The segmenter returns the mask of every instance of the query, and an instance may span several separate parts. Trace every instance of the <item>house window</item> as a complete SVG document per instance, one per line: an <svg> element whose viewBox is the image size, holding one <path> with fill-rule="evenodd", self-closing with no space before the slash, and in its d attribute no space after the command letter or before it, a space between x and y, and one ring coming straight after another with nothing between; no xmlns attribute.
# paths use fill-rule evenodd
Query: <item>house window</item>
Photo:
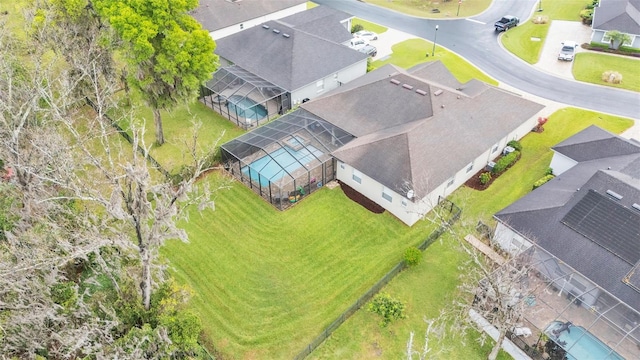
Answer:
<svg viewBox="0 0 640 360"><path fill-rule="evenodd" d="M454 177L450 178L450 179L447 184L446 187L449 187L453 185L455 180L455 177Z"/></svg>
<svg viewBox="0 0 640 360"><path fill-rule="evenodd" d="M611 37L609 36L609 32L608 32L604 34L602 38L602 42L605 43L610 44L611 42ZM632 36L630 39L626 39L629 41L625 41L622 45L623 46L631 46Z"/></svg>
<svg viewBox="0 0 640 360"><path fill-rule="evenodd" d="M499 145L497 144L496 143L492 149L492 154L496 152L498 149Z"/></svg>
<svg viewBox="0 0 640 360"><path fill-rule="evenodd" d="M316 85L317 87L317 92L322 92L324 89L324 79L317 81Z"/></svg>
<svg viewBox="0 0 640 360"><path fill-rule="evenodd" d="M360 184L362 183L362 173L355 169L353 169L353 172L352 179L356 182Z"/></svg>
<svg viewBox="0 0 640 360"><path fill-rule="evenodd" d="M473 162L471 162L467 167L466 172L468 173L473 170Z"/></svg>
<svg viewBox="0 0 640 360"><path fill-rule="evenodd" d="M406 199L402 199L401 203L402 207L406 208L408 203L407 204L407 200Z"/></svg>
<svg viewBox="0 0 640 360"><path fill-rule="evenodd" d="M345 167L344 163L341 163L340 166L340 168L344 170L345 168Z"/></svg>
<svg viewBox="0 0 640 360"><path fill-rule="evenodd" d="M392 202L392 195L391 191L387 188L383 186L382 194L382 198L390 202Z"/></svg>

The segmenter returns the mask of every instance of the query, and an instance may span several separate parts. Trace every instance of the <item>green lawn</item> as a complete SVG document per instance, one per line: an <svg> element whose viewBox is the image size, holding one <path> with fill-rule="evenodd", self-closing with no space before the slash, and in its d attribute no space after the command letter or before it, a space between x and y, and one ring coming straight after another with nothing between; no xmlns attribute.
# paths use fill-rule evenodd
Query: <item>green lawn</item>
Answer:
<svg viewBox="0 0 640 360"><path fill-rule="evenodd" d="M464 83L474 78L496 86L498 82L488 76L457 55L436 45L435 56L431 57L432 47L433 43L420 39L410 39L392 46L393 53L390 57L383 60L374 61L372 65L375 69L387 64L392 64L407 69L424 62L440 60L453 74L460 82Z"/></svg>
<svg viewBox="0 0 640 360"><path fill-rule="evenodd" d="M181 165L190 163L185 151L185 141L191 141L196 123L201 126L198 132L198 149L204 153L210 151L213 147L218 146L246 132L228 120L198 101L187 104L180 105L171 111L161 111L163 119L163 128L166 142L161 146L155 145L154 119L151 109L143 104L142 100L132 92L132 103L141 104L132 108L123 105L115 113L114 119L120 115L131 111L133 114L132 118L136 121L145 125L145 144L152 147L150 155L163 165L165 169L172 173L177 172ZM125 116L117 123L126 130L130 118ZM220 143L216 144L215 140L222 135Z"/></svg>
<svg viewBox="0 0 640 360"><path fill-rule="evenodd" d="M388 30L388 28L362 19L356 18L355 17L352 21L352 26L358 24L362 25L365 30L368 30L374 32L378 34L382 34Z"/></svg>
<svg viewBox="0 0 640 360"><path fill-rule="evenodd" d="M501 35L501 39L502 43L506 49L530 64L534 64L538 62L539 58L550 24L535 24L529 20L528 22L522 23L518 26L509 30Z"/></svg>
<svg viewBox="0 0 640 360"><path fill-rule="evenodd" d="M592 2L589 0L544 0L542 3L543 12L534 12L533 16L540 15L548 16L552 19L556 20L577 21L581 21L579 14L580 12L586 5ZM538 7L535 9L539 9L539 5Z"/></svg>
<svg viewBox="0 0 640 360"><path fill-rule="evenodd" d="M479 14L487 9L491 5L491 0L463 0L459 7L458 1L447 1L441 0L437 1L395 0L391 1L387 0L366 0L365 2L396 11L402 12L410 15L429 18L455 18L457 14L460 17L467 17ZM439 12L435 13L431 10L438 8Z"/></svg>
<svg viewBox="0 0 640 360"><path fill-rule="evenodd" d="M636 58L594 53L578 53L575 58L572 70L575 79L581 81L635 91L640 92L640 59ZM623 79L622 83L618 84L607 83L602 80L602 73L610 70L617 71L622 75Z"/></svg>
<svg viewBox="0 0 640 360"><path fill-rule="evenodd" d="M360 359L376 357L382 359L403 359L410 331L415 331L416 346L421 346L425 327L424 318L434 318L442 308L450 307L451 300L458 295L456 289L459 271L458 267L464 259L463 255L452 247L449 242L433 244L424 254L422 263L398 276L384 290L407 304L407 318L393 323L383 330L377 325L378 319L374 314L361 310L337 330L335 334L317 349L310 358L315 359ZM544 133L530 133L522 139L524 150L518 163L499 178L486 190L478 191L463 187L457 190L450 198L463 209L461 223L474 224L479 220L492 224L492 215L529 192L534 182L540 178L548 167L552 156L550 147L592 124L597 125L617 134L633 124L630 120L573 108L564 108L553 114L546 125ZM490 345L480 348L475 341L476 334L471 333L464 339L467 345L459 346L461 339L446 339L444 344L452 350L438 357L442 359L478 359L486 356L490 350Z"/></svg>
<svg viewBox="0 0 640 360"><path fill-rule="evenodd" d="M217 193L215 212L193 212L189 223L183 224L190 237L190 243L169 242L161 251L168 258L177 278L193 287L196 294L191 305L202 316L207 342L230 358L251 359L290 359L300 351L341 313L400 260L405 248L419 244L431 231L431 225L425 222L410 228L388 214L375 215L348 199L339 188L331 190L325 187L286 212L277 211L242 184L234 181L229 189ZM222 178L215 174L206 179L214 184Z"/></svg>

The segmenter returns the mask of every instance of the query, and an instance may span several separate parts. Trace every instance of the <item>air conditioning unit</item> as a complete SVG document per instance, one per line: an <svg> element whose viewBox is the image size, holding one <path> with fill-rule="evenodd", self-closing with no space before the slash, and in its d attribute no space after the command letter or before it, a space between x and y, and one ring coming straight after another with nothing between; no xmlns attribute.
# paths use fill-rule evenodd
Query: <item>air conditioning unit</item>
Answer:
<svg viewBox="0 0 640 360"><path fill-rule="evenodd" d="M489 161L486 166L485 169L487 171L492 171L494 167L496 164L495 162L491 161Z"/></svg>
<svg viewBox="0 0 640 360"><path fill-rule="evenodd" d="M502 153L504 155L506 155L510 153L515 151L516 150L512 147L510 146L506 146L508 147L505 147Z"/></svg>

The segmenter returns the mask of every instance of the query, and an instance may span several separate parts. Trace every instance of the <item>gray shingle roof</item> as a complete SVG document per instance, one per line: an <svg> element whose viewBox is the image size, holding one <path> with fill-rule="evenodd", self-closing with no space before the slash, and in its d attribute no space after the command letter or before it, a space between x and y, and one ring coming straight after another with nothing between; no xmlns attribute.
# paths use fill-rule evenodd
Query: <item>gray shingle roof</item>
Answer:
<svg viewBox="0 0 640 360"><path fill-rule="evenodd" d="M593 19L592 28L606 31L613 30L617 30L624 33L640 35L640 0L601 0L599 6L595 9Z"/></svg>
<svg viewBox="0 0 640 360"><path fill-rule="evenodd" d="M583 131L553 147L552 149L578 162L615 156L633 154L640 151L637 145L626 139L618 137L599 128L592 125Z"/></svg>
<svg viewBox="0 0 640 360"><path fill-rule="evenodd" d="M640 163L640 151L630 154L585 160L496 214L496 219L507 224L515 230L533 240L541 247L635 309L640 311L640 294L637 290L639 277L632 274L632 268L639 266L637 249L640 245L640 221L633 221L617 225L624 227L623 233L614 239L610 235L620 230L611 228L615 223L604 219L614 213L621 213L634 218L640 216L638 211L632 207L633 203L640 203L640 179L637 168ZM603 136L616 136L599 129L589 128L560 144L578 145L579 140L590 143L596 148L600 147ZM592 222L589 226L567 219L579 213L583 214L582 221ZM607 189L623 196L621 200L608 200ZM599 205L589 201L594 199L607 200ZM589 211L601 212L598 216L588 216ZM616 208L607 210L611 206Z"/></svg>
<svg viewBox="0 0 640 360"><path fill-rule="evenodd" d="M198 8L194 9L191 14L195 19L201 23L204 28L211 32L217 30L236 24L237 24L295 6L307 2L304 0L290 0L262 1L248 0L240 1L216 0L200 0Z"/></svg>
<svg viewBox="0 0 640 360"><path fill-rule="evenodd" d="M349 30L343 23L348 21L353 16L344 12L325 6L318 6L278 20L291 27L337 43L342 43L349 40L353 37Z"/></svg>
<svg viewBox="0 0 640 360"><path fill-rule="evenodd" d="M367 55L344 46L295 29L276 21L270 21L264 24L270 28L257 26L226 37L217 41L216 53L220 56L276 85L289 91L293 91L316 81L356 63L366 59ZM283 34L290 35L286 38ZM272 31L277 29L279 33Z"/></svg>
<svg viewBox="0 0 640 360"><path fill-rule="evenodd" d="M541 110L543 106L485 84L479 83L483 89L475 88L473 96L409 74L397 68L395 74L385 70L385 76L378 76L375 71L367 74L364 78L375 78L370 82L360 78L358 85L312 101L302 105L305 109L358 137L333 153L335 157L349 164L397 192L402 193L407 190L407 183L411 184L417 197L423 197L481 154L503 137ZM464 146L457 146L455 139L464 139ZM445 67L435 66L431 70L448 71ZM441 79L447 77L436 73ZM424 95L416 91L424 91Z"/></svg>

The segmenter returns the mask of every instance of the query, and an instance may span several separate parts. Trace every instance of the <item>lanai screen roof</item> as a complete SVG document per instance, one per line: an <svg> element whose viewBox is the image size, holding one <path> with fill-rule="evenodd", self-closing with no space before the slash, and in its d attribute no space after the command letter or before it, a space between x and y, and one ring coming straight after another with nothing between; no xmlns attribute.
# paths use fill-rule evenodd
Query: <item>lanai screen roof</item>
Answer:
<svg viewBox="0 0 640 360"><path fill-rule="evenodd" d="M263 100L268 100L285 93L285 90L238 66L229 66L220 69L214 73L213 78L206 83L205 87L218 94L230 92L236 93L242 89L242 93L245 94L258 92L262 97L262 99L253 99L260 103Z"/></svg>

